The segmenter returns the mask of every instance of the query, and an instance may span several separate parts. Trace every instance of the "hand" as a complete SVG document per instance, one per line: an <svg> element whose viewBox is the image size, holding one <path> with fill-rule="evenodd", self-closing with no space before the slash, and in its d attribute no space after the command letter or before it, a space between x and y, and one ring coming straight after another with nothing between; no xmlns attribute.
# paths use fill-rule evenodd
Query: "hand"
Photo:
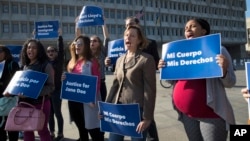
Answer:
<svg viewBox="0 0 250 141"><path fill-rule="evenodd" d="M158 65L158 69L160 69L166 66L166 62L163 61L165 60L160 59Z"/></svg>
<svg viewBox="0 0 250 141"><path fill-rule="evenodd" d="M66 79L66 77L65 73L62 73L61 80L62 81Z"/></svg>
<svg viewBox="0 0 250 141"><path fill-rule="evenodd" d="M89 106L92 108L96 107L94 106L96 105L92 102L88 104L90 105Z"/></svg>
<svg viewBox="0 0 250 141"><path fill-rule="evenodd" d="M137 125L136 132L141 133L147 129L150 125L151 124L151 120L147 120L145 119L143 120Z"/></svg>
<svg viewBox="0 0 250 141"><path fill-rule="evenodd" d="M8 92L2 94L6 97L10 97L12 95Z"/></svg>
<svg viewBox="0 0 250 141"><path fill-rule="evenodd" d="M60 27L58 30L58 35L61 36L62 36L62 29Z"/></svg>
<svg viewBox="0 0 250 141"><path fill-rule="evenodd" d="M108 57L106 57L104 62L105 64L105 66L110 66L111 64L111 59Z"/></svg>
<svg viewBox="0 0 250 141"><path fill-rule="evenodd" d="M249 90L247 88L243 88L242 90L241 88L241 94L242 92L244 99L245 97L245 99L247 102L250 97Z"/></svg>
<svg viewBox="0 0 250 141"><path fill-rule="evenodd" d="M23 95L23 93L18 93L18 97L20 98L24 98L27 97Z"/></svg>
<svg viewBox="0 0 250 141"><path fill-rule="evenodd" d="M225 56L221 54L220 54L216 56L216 63L222 68L223 72L223 77L226 75L228 66L229 66L229 63Z"/></svg>

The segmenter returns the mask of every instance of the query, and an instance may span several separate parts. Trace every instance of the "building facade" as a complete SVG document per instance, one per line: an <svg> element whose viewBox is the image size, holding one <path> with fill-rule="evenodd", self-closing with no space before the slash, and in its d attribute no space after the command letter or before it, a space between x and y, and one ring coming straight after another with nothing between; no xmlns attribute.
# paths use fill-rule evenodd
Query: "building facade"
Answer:
<svg viewBox="0 0 250 141"><path fill-rule="evenodd" d="M245 14L246 8L246 0L0 0L0 44L15 44L22 45L26 39L32 37L32 32L34 28L34 22L36 21L59 20L65 42L68 43L74 39L75 25L75 19L80 13L84 5L93 5L101 7L104 10L105 22L108 28L111 40L122 38L124 29L124 19L129 16L134 16L139 13L141 14L140 21L143 26L144 31L148 38L155 39L158 43L158 50L161 55L161 45L164 43L185 38L184 37L184 26L187 20L193 17L198 17L205 18L211 24L211 33L221 33L222 43L228 50L234 59L238 59L245 54L245 44L247 43L246 24ZM83 27L82 32L88 35L99 35L102 39L102 28L99 26L94 26L90 27ZM56 39L43 39L42 42L46 45L55 44Z"/></svg>

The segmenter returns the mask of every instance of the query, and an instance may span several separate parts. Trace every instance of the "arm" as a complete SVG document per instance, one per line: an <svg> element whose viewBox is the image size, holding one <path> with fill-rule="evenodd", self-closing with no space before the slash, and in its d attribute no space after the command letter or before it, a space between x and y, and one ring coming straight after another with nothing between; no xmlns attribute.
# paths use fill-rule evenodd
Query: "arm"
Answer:
<svg viewBox="0 0 250 141"><path fill-rule="evenodd" d="M40 96L48 95L52 94L52 91L53 93L55 87L54 84L54 71L52 66L49 62L46 66L45 71L46 74L48 74L48 79L47 79L45 84L44 85L41 91Z"/></svg>
<svg viewBox="0 0 250 141"><path fill-rule="evenodd" d="M79 15L77 18L76 16L75 23L75 37L77 37L81 35L81 30L78 26L77 24L79 20Z"/></svg>
<svg viewBox="0 0 250 141"><path fill-rule="evenodd" d="M236 75L235 75L232 63L231 57L230 55L224 47L222 47L221 50L221 54L216 57L217 58L217 62L221 67L223 71L223 78L222 76L221 80L224 86L229 88L234 86L236 82Z"/></svg>
<svg viewBox="0 0 250 141"><path fill-rule="evenodd" d="M59 34L59 35L57 43L58 53L58 57L59 61L62 61L63 63L64 59L64 47L62 33L61 29L60 28L58 32Z"/></svg>

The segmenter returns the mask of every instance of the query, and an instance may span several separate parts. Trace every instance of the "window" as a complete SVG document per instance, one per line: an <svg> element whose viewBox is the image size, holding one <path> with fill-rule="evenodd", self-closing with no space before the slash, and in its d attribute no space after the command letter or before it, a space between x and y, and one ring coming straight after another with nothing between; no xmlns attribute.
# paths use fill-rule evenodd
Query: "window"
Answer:
<svg viewBox="0 0 250 141"><path fill-rule="evenodd" d="M4 3L2 7L3 7L2 12L5 13L9 13L9 5L5 3Z"/></svg>
<svg viewBox="0 0 250 141"><path fill-rule="evenodd" d="M38 5L38 15L44 15L44 5Z"/></svg>
<svg viewBox="0 0 250 141"><path fill-rule="evenodd" d="M12 4L12 13L14 14L18 14L18 5L13 3Z"/></svg>
<svg viewBox="0 0 250 141"><path fill-rule="evenodd" d="M115 19L115 10L111 9L110 12L110 18Z"/></svg>
<svg viewBox="0 0 250 141"><path fill-rule="evenodd" d="M75 33L75 24L70 24L70 33Z"/></svg>
<svg viewBox="0 0 250 141"><path fill-rule="evenodd" d="M46 15L52 16L52 6L48 5L46 5Z"/></svg>
<svg viewBox="0 0 250 141"><path fill-rule="evenodd" d="M19 32L19 28L18 23L13 23L12 26L12 32L14 33L18 33Z"/></svg>
<svg viewBox="0 0 250 141"><path fill-rule="evenodd" d="M60 7L59 6L55 6L54 9L54 16L60 16Z"/></svg>
<svg viewBox="0 0 250 141"><path fill-rule="evenodd" d="M36 15L36 5L34 4L30 4L30 15Z"/></svg>
<svg viewBox="0 0 250 141"><path fill-rule="evenodd" d="M22 4L21 7L21 14L27 14L27 5L26 4Z"/></svg>
<svg viewBox="0 0 250 141"><path fill-rule="evenodd" d="M69 6L69 16L75 17L75 9L72 5L70 8ZM79 12L79 14L80 14L80 13Z"/></svg>
<svg viewBox="0 0 250 141"><path fill-rule="evenodd" d="M62 16L68 16L68 12L67 7L63 6L65 7L62 7Z"/></svg>
<svg viewBox="0 0 250 141"><path fill-rule="evenodd" d="M122 19L121 14L121 10L117 10L117 19Z"/></svg>
<svg viewBox="0 0 250 141"><path fill-rule="evenodd" d="M3 33L9 33L9 28L10 28L8 23L3 23L3 27L2 25L3 29L2 28Z"/></svg>
<svg viewBox="0 0 250 141"><path fill-rule="evenodd" d="M63 33L68 33L68 28L67 24L63 24L62 27Z"/></svg>
<svg viewBox="0 0 250 141"><path fill-rule="evenodd" d="M28 33L27 30L27 24L25 23L21 23L21 33Z"/></svg>

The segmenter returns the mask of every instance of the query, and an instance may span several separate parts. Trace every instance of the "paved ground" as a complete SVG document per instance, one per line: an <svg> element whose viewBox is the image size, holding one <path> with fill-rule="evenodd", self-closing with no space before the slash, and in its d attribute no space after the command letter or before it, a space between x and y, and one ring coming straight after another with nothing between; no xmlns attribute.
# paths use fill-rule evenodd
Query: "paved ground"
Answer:
<svg viewBox="0 0 250 141"><path fill-rule="evenodd" d="M182 124L178 121L177 120L177 116L176 112L172 109L171 98L171 88L168 89L162 88L160 84L158 79L159 77L159 73L157 73L157 94L155 114L155 118L158 130L159 137L161 141L187 141L187 138L184 131ZM235 115L236 120L237 124L246 124L247 122L248 117L247 104L245 100L243 98L240 92L241 88L245 87L246 83L245 76L245 71L243 70L237 70L236 72L237 78L237 82L236 86L230 89L227 89L228 97L234 109ZM79 138L78 133L78 132L74 123L70 124L69 121L69 117L67 105L67 101L63 100L62 110L63 112L65 126L64 127L64 133L65 137L64 141L73 141ZM113 79L112 80L112 75L107 75L106 80L108 90L109 89ZM106 132L105 137L107 140L108 134Z"/></svg>

